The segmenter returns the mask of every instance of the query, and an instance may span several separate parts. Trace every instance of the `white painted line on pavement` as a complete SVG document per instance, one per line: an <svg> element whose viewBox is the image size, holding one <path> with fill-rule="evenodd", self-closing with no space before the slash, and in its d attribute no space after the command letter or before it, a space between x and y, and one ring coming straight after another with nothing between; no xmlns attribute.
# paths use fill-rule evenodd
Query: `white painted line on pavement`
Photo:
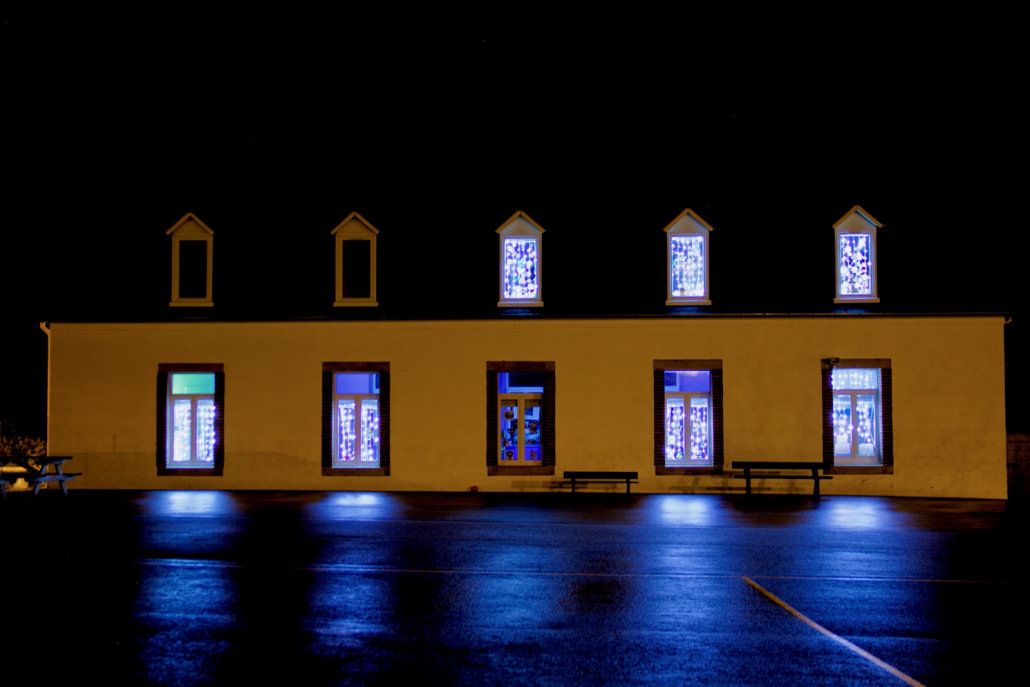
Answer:
<svg viewBox="0 0 1030 687"><path fill-rule="evenodd" d="M913 687L925 687L923 684L854 644L808 618L790 606L753 580L747 577L741 578L760 593L814 629L850 650L875 664Z"/></svg>

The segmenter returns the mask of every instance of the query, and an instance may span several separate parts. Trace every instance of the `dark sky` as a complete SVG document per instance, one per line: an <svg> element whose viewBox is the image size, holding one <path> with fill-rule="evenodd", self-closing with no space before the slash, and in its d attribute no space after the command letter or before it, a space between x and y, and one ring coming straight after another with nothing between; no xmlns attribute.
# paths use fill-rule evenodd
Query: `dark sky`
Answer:
<svg viewBox="0 0 1030 687"><path fill-rule="evenodd" d="M189 210L214 226L244 225L258 245L285 227L315 227L325 233L353 209L395 234L427 216L457 234L491 231L519 208L547 227L622 225L629 216L656 232L688 206L714 225L737 232L726 245L757 244L775 234L800 244L858 203L883 221L898 243L940 269L916 268L928 297L961 309L1023 312L1028 301L1022 273L1023 230L1015 213L1024 186L1021 96L1025 56L1014 18L1002 15L870 13L863 5L806 14L729 7L724 14L688 9L674 15L613 13L566 20L513 7L492 15L347 11L327 17L248 8L247 14L148 10L105 14L92 8L44 16L5 10L3 21L5 229L0 240L3 298L12 316L5 336L31 362L1 397L0 420L14 416L28 427L40 424L40 322L70 299L87 304L92 291L118 287L121 280L112 265L119 238L166 228Z"/></svg>

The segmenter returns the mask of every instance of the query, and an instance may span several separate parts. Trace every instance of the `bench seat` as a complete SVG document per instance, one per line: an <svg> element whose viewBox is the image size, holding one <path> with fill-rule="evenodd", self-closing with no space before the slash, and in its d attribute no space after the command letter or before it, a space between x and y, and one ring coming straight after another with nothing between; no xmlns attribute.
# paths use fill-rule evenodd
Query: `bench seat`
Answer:
<svg viewBox="0 0 1030 687"><path fill-rule="evenodd" d="M570 481L572 493L576 491L576 485L577 481L581 483L592 482L625 482L626 486L626 492L630 493L630 484L636 482L638 478L638 473L634 471L564 471L563 475L564 479Z"/></svg>
<svg viewBox="0 0 1030 687"><path fill-rule="evenodd" d="M751 495L751 479L808 479L813 481L813 495L820 496L820 481L832 479L832 475L819 474L825 465L821 462L807 461L733 461L732 466L733 470L742 469L744 474L733 474L733 478L741 478L746 480L745 493ZM781 474L781 471L795 471L795 474ZM806 473L796 474L800 471L809 471Z"/></svg>

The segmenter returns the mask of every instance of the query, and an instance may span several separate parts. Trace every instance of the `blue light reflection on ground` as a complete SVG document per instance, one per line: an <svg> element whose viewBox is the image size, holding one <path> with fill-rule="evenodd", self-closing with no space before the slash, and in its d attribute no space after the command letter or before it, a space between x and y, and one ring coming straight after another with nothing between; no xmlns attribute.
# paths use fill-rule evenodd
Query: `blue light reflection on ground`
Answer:
<svg viewBox="0 0 1030 687"><path fill-rule="evenodd" d="M404 509L396 498L387 493L367 492L333 492L327 494L322 498L307 505L305 510L307 515L318 519L331 520L361 520L399 513Z"/></svg>
<svg viewBox="0 0 1030 687"><path fill-rule="evenodd" d="M238 511L238 507L230 494L220 491L196 491L175 490L148 492L142 502L144 514L164 517L187 516L219 516L232 515Z"/></svg>
<svg viewBox="0 0 1030 687"><path fill-rule="evenodd" d="M651 507L656 508L656 514L661 524L674 525L708 526L713 524L713 504L711 499L705 496L666 495L652 497Z"/></svg>
<svg viewBox="0 0 1030 687"><path fill-rule="evenodd" d="M136 650L146 673L146 680L152 684L205 684L210 678L209 671L231 645L231 631L237 623L235 583L229 572L229 566L222 562L165 559L142 565L136 601L135 622L145 630L137 635Z"/></svg>

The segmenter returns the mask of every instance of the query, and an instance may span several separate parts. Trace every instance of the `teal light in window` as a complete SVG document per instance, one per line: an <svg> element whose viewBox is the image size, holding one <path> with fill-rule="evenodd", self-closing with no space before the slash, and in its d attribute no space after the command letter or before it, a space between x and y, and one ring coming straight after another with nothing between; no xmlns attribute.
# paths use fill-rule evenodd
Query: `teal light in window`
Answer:
<svg viewBox="0 0 1030 687"><path fill-rule="evenodd" d="M211 395L215 394L215 375L212 373L172 373L172 395L200 395L204 394Z"/></svg>

